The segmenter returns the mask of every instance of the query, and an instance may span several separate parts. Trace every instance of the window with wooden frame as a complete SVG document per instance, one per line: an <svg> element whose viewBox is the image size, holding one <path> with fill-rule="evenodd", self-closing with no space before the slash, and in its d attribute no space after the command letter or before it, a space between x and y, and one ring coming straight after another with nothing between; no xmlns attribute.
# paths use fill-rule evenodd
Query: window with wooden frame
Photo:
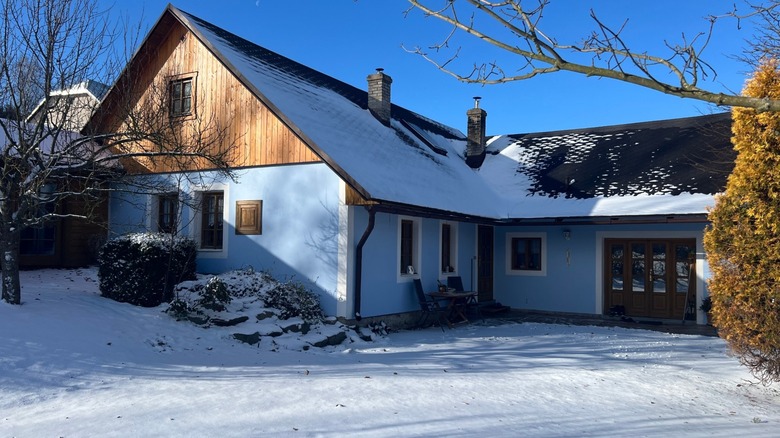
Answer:
<svg viewBox="0 0 780 438"><path fill-rule="evenodd" d="M19 251L20 255L51 255L55 254L56 246L55 248L57 232L56 234L57 227L55 222L46 222L44 223L23 228L20 234L20 240Z"/></svg>
<svg viewBox="0 0 780 438"><path fill-rule="evenodd" d="M442 274L452 273L456 271L457 249L457 223L447 222L442 222L441 226L440 247L441 251L440 256L440 269Z"/></svg>
<svg viewBox="0 0 780 438"><path fill-rule="evenodd" d="M236 222L235 233L238 235L258 235L262 234L262 200L248 200L244 201L236 201Z"/></svg>
<svg viewBox="0 0 780 438"><path fill-rule="evenodd" d="M201 196L201 223L200 221L201 230L200 247L203 249L222 249L223 245L223 220L224 198L224 193L220 191L218 192L203 192Z"/></svg>
<svg viewBox="0 0 780 438"><path fill-rule="evenodd" d="M48 220L38 224L22 228L20 233L19 254L23 256L30 255L36 256L49 255L54 255L57 250L56 245L59 220ZM49 199L57 188L55 184L51 183L46 183L40 188L39 195L43 201L37 207L36 217L40 218L55 213L57 205L53 202L44 202ZM16 202L13 202L12 209L17 209Z"/></svg>
<svg viewBox="0 0 780 438"><path fill-rule="evenodd" d="M157 203L157 229L159 232L175 234L178 229L178 219L179 201L178 194L167 194L158 196Z"/></svg>
<svg viewBox="0 0 780 438"><path fill-rule="evenodd" d="M178 77L170 80L169 85L169 113L171 117L178 117L187 116L193 113L193 101L195 80L194 76L189 76L185 77Z"/></svg>
<svg viewBox="0 0 780 438"><path fill-rule="evenodd" d="M398 272L400 276L410 276L417 275L420 271L420 223L418 219L408 218L401 218L399 221L399 242L398 246L399 252L399 263Z"/></svg>
<svg viewBox="0 0 780 438"><path fill-rule="evenodd" d="M542 239L533 237L512 238L512 253L511 264L512 270L542 271Z"/></svg>
<svg viewBox="0 0 780 438"><path fill-rule="evenodd" d="M546 276L547 272L547 256L546 233L520 232L512 232L506 234L506 275Z"/></svg>

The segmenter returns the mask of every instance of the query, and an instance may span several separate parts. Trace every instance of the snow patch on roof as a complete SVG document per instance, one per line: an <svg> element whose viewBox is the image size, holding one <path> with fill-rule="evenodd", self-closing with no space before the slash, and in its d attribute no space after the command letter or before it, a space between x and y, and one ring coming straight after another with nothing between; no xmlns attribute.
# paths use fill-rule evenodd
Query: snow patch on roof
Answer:
<svg viewBox="0 0 780 438"><path fill-rule="evenodd" d="M249 83L278 108L282 116L299 128L325 155L326 161L335 163L367 191L372 199L388 201L486 217L500 217L501 213L492 192L481 178L465 164L454 146L465 145L465 139L458 141L416 126L426 133L427 140L448 151L447 156L436 154L395 118L389 127L381 123L367 110L328 86L314 84L310 78L303 78L282 64L267 62L268 52L257 46L246 48L246 40L236 41L193 16L187 15L193 25L234 68L242 73ZM322 80L336 81L325 76Z"/></svg>
<svg viewBox="0 0 780 438"><path fill-rule="evenodd" d="M466 141L462 133L394 105L390 126L382 124L367 109L365 92L267 50L186 13L178 11L197 34L208 42L220 58L245 79L249 88L257 92L285 122L290 123L336 172L349 183L353 181L369 199L497 219L688 214L703 214L712 203L717 184L706 185L700 171L689 179L679 168L684 159L677 151L684 150L689 143L697 143L702 130L692 120L668 121L584 130L492 137L487 146L488 154L481 168L475 171L467 166L463 157ZM720 149L723 135L720 130L713 138Z"/></svg>

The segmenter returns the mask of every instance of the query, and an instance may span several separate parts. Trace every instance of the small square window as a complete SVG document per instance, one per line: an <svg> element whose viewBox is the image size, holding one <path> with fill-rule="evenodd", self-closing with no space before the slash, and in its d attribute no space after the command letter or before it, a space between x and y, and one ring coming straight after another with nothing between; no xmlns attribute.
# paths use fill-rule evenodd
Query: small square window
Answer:
<svg viewBox="0 0 780 438"><path fill-rule="evenodd" d="M190 115L192 112L193 85L194 85L193 77L171 80L169 87L170 117L176 117Z"/></svg>
<svg viewBox="0 0 780 438"><path fill-rule="evenodd" d="M506 234L505 262L507 275L536 276L547 276L547 271L548 259L546 239L546 233L511 232Z"/></svg>
<svg viewBox="0 0 780 438"><path fill-rule="evenodd" d="M542 238L512 238L512 257L511 262L512 270L535 271L542 271Z"/></svg>
<svg viewBox="0 0 780 438"><path fill-rule="evenodd" d="M235 233L238 235L258 235L262 234L262 200L251 200L247 201L236 201L236 224Z"/></svg>

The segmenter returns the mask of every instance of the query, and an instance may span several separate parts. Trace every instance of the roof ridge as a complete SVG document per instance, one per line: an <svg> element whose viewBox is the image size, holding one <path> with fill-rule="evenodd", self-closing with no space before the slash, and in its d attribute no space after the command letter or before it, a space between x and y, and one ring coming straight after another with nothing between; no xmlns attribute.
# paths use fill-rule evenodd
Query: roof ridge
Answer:
<svg viewBox="0 0 780 438"><path fill-rule="evenodd" d="M250 46L252 50L263 51L265 56L251 56L257 60L268 63L266 57L276 57L280 59L281 63L293 68L286 71L307 80L306 81L324 87L341 95L360 107L368 110L368 91L343 81L335 77L288 57L227 30L191 13L169 5L173 11L195 21L218 36L226 35L242 44ZM433 125L439 129L445 129L454 138L462 138L462 133L457 129L442 123L434 119L411 110L395 103L391 103L395 118L400 119L405 115L414 117L424 124Z"/></svg>
<svg viewBox="0 0 780 438"><path fill-rule="evenodd" d="M555 135L574 134L609 132L632 129L646 129L656 127L670 127L687 125L688 126L693 125L697 120L711 123L720 121L731 116L729 110L724 112L685 117L656 120L609 125L559 130L493 135L492 138L496 138L504 136L515 138L523 137L527 138L532 137L543 137Z"/></svg>

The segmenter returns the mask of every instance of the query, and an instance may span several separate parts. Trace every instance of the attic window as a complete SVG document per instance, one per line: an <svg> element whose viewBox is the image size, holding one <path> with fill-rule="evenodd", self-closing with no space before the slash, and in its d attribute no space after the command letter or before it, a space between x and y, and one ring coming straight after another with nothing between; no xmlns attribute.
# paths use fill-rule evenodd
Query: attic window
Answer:
<svg viewBox="0 0 780 438"><path fill-rule="evenodd" d="M421 129L404 120L400 120L401 124L411 132L414 136L425 144L429 148L435 153L440 155L447 156L447 150L443 148L436 146L433 141L429 138L425 132Z"/></svg>
<svg viewBox="0 0 780 438"><path fill-rule="evenodd" d="M192 76L172 79L169 84L169 98L170 106L169 108L171 117L178 117L190 115L193 111L193 102L192 98L194 93L194 77Z"/></svg>

